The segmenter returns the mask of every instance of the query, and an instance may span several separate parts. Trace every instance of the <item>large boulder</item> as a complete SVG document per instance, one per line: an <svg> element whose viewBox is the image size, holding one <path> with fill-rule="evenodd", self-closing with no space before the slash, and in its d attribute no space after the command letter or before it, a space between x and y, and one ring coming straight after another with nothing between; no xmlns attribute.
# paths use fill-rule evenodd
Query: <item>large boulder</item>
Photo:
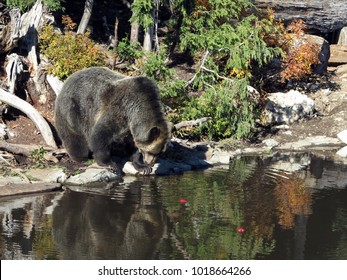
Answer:
<svg viewBox="0 0 347 280"><path fill-rule="evenodd" d="M284 94L283 92L270 93L267 101L263 119L265 125L288 124L295 122L313 115L315 111L314 101L305 95L296 90L292 90Z"/></svg>
<svg viewBox="0 0 347 280"><path fill-rule="evenodd" d="M272 8L275 12L276 17L282 18L288 22L294 19L303 19L307 24L309 29L313 29L322 33L326 33L338 31L345 26L347 26L347 0L307 0L302 1L298 0L289 0L285 1L271 0L254 0L255 6L262 8Z"/></svg>
<svg viewBox="0 0 347 280"><path fill-rule="evenodd" d="M305 35L305 39L306 37L309 42L311 42L317 46L319 51L318 56L320 63L317 64L313 66L313 71L314 73L322 75L327 70L328 64L330 57L330 46L327 40L319 36L313 35Z"/></svg>
<svg viewBox="0 0 347 280"><path fill-rule="evenodd" d="M347 45L347 26L343 28L342 28L340 32L337 44L340 45Z"/></svg>

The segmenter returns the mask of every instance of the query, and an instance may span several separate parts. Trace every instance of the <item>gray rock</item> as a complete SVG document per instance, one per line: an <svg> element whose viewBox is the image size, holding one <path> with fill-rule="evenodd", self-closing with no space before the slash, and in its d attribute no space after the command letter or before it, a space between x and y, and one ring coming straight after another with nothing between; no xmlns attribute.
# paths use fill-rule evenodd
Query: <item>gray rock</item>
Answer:
<svg viewBox="0 0 347 280"><path fill-rule="evenodd" d="M323 73L327 71L328 64L330 57L330 46L328 41L321 37L314 35L305 35L305 38L309 41L313 42L318 48L319 51L318 56L320 63L315 65L313 65L313 72L320 75L325 74Z"/></svg>
<svg viewBox="0 0 347 280"><path fill-rule="evenodd" d="M229 164L232 157L231 153L224 151L214 151L211 158L207 161L211 164Z"/></svg>
<svg viewBox="0 0 347 280"><path fill-rule="evenodd" d="M289 124L310 116L314 113L315 109L314 102L312 99L301 93L298 91L292 90L286 93L278 92L269 94L265 110L265 124L269 125L280 124Z"/></svg>
<svg viewBox="0 0 347 280"><path fill-rule="evenodd" d="M316 147L341 146L341 142L339 139L325 136L311 136L313 137L308 137L304 139L294 142L287 143L283 144L278 147L279 150L298 150L296 151L308 149Z"/></svg>
<svg viewBox="0 0 347 280"><path fill-rule="evenodd" d="M266 139L261 142L265 145L265 146L270 148L277 147L279 144L280 143L273 139Z"/></svg>
<svg viewBox="0 0 347 280"><path fill-rule="evenodd" d="M272 8L275 12L275 17L284 19L284 21L289 22L295 19L303 19L308 26L309 29L314 29L320 31L320 33L325 33L337 31L347 25L347 4L346 0L336 0L332 1L328 0L289 0L285 1L271 0L255 0L255 6L262 8Z"/></svg>
<svg viewBox="0 0 347 280"><path fill-rule="evenodd" d="M69 184L78 185L96 182L107 182L119 178L119 175L107 169L103 168L90 168L88 169L87 169L83 172L79 174L72 176L65 180L65 183Z"/></svg>
<svg viewBox="0 0 347 280"><path fill-rule="evenodd" d="M152 168L152 172L148 175L162 175L179 174L188 171L192 170L192 166L189 164L182 162L175 162L173 161L160 159ZM126 162L122 170L126 175L142 175L142 173L135 169L132 164L131 162Z"/></svg>
<svg viewBox="0 0 347 280"><path fill-rule="evenodd" d="M337 134L338 139L340 139L343 143L347 144L347 130L345 130L341 131L341 132Z"/></svg>
<svg viewBox="0 0 347 280"><path fill-rule="evenodd" d="M29 182L25 178L18 176L1 176L0 174L0 186L12 185L16 184L20 184L31 183Z"/></svg>
<svg viewBox="0 0 347 280"><path fill-rule="evenodd" d="M47 168L45 169L29 169L29 170L25 172L25 174L29 179L31 181L49 182L54 183L63 183L67 180L67 176L62 168Z"/></svg>
<svg viewBox="0 0 347 280"><path fill-rule="evenodd" d="M347 26L346 26L342 28L340 32L337 44L340 45L347 45Z"/></svg>
<svg viewBox="0 0 347 280"><path fill-rule="evenodd" d="M0 124L0 140L6 140L8 137L6 129L6 125L2 124Z"/></svg>
<svg viewBox="0 0 347 280"><path fill-rule="evenodd" d="M339 150L338 150L336 154L341 157L347 158L347 146L344 147Z"/></svg>

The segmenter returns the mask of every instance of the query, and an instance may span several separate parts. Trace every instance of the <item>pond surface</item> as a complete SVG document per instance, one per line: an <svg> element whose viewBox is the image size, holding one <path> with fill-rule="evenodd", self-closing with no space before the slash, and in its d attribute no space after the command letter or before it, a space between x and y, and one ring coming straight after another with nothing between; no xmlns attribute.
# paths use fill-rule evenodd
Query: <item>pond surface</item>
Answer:
<svg viewBox="0 0 347 280"><path fill-rule="evenodd" d="M347 166L308 154L294 155L281 155L269 157L245 157L233 160L230 165L199 171L188 172L182 175L145 178L125 177L116 182L77 187L61 192L0 199L0 259L7 259L347 259Z"/></svg>

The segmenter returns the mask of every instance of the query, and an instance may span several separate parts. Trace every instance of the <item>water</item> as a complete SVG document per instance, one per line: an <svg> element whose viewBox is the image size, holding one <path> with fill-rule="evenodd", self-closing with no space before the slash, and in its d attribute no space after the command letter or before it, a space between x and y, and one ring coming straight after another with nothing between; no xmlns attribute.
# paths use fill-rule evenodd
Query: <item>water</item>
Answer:
<svg viewBox="0 0 347 280"><path fill-rule="evenodd" d="M183 175L146 178L126 177L117 182L77 187L61 192L40 194L32 196L0 198L0 259L7 259L347 259L347 166L309 154L295 155L281 155L269 157L246 157L234 160L230 165L201 171L188 172Z"/></svg>

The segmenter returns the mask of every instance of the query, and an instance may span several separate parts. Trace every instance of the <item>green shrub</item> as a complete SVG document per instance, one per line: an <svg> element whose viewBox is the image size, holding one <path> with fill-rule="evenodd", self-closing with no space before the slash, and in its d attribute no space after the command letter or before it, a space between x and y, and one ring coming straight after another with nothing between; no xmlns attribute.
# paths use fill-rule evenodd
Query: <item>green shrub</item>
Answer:
<svg viewBox="0 0 347 280"><path fill-rule="evenodd" d="M194 119L202 117L209 117L210 121L195 129L213 139L219 139L229 137L242 138L250 136L256 120L258 116L259 106L247 89L254 68L259 68L268 63L273 57L283 56L283 50L278 46L269 46L265 38L267 33L273 33L278 30L271 18L260 17L250 0L196 0L183 7L184 13L183 23L180 30L180 46L183 51L188 52L195 58L199 60L195 77L190 81L189 90L200 93L200 96L190 99L182 117L186 119Z"/></svg>
<svg viewBox="0 0 347 280"><path fill-rule="evenodd" d="M128 38L123 38L118 44L116 50L118 57L122 60L126 61L130 64L134 64L136 60L143 56L144 52L142 50L141 44L138 42L130 42Z"/></svg>
<svg viewBox="0 0 347 280"><path fill-rule="evenodd" d="M172 70L168 68L165 62L165 52L157 54L152 52L149 52L144 59L142 69L144 75L156 81L169 81L173 74Z"/></svg>
<svg viewBox="0 0 347 280"><path fill-rule="evenodd" d="M248 84L248 79L241 79L234 82L229 81L225 81L214 87L207 88L205 92L199 97L191 97L191 100L184 110L183 119L196 119L204 117L209 117L211 120L196 128L195 134L207 135L211 139L217 140L230 137L237 138L242 138L251 136L255 120L257 117L257 112L255 109L257 105L257 98L251 97L250 96L247 88Z"/></svg>
<svg viewBox="0 0 347 280"><path fill-rule="evenodd" d="M49 72L63 80L73 73L84 68L95 66L105 65L106 55L102 50L98 48L94 42L89 38L89 34L87 31L85 34L77 35L73 32L69 31L64 34L55 33L52 25L46 25L41 31L39 36L40 42L40 50L50 61L53 65L48 70Z"/></svg>
<svg viewBox="0 0 347 280"><path fill-rule="evenodd" d="M17 7L19 8L21 12L25 12L28 10L35 4L36 0L6 0L6 4L11 7ZM44 4L52 11L56 11L60 9L62 9L61 2L60 0L44 0L43 3Z"/></svg>

